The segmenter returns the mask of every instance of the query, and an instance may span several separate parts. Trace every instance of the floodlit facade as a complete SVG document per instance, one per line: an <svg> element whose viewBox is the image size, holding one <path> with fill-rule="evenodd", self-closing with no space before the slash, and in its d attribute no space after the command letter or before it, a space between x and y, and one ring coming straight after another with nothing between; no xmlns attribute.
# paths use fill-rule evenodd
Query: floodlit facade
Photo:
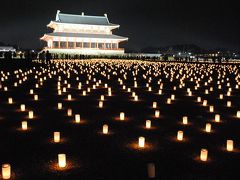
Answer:
<svg viewBox="0 0 240 180"><path fill-rule="evenodd" d="M52 28L54 32L46 34L42 37L40 39L47 42L47 46L43 50L47 50L51 53L77 54L94 55L120 55L124 54L124 49L119 47L120 42L128 40L128 38L112 34L112 30L120 27L120 25L110 23L106 14L103 16L89 16L82 13L81 15L65 14L61 13L58 9L56 16L56 19L48 24L47 27Z"/></svg>

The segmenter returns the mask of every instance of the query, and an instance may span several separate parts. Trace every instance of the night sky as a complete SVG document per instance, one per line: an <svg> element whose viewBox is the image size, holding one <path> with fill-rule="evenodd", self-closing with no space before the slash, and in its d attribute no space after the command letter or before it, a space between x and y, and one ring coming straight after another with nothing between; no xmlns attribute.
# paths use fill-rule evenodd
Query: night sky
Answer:
<svg viewBox="0 0 240 180"><path fill-rule="evenodd" d="M219 48L225 48L240 51L240 39L239 35L240 29L240 23L239 6L232 0L225 1L203 0L199 1L195 0L190 1L180 0L91 0L15 0L8 0L0 2L0 42L16 44L24 48L40 48L42 44L39 39L43 34L49 31L46 26L50 21L55 19L56 11L59 9L63 13L81 14L82 11L87 15L102 15L107 12L110 22L120 24L120 28L114 31L115 34L129 37L129 41L126 43L126 47L133 50L139 50L144 47L151 46L159 47L164 46L178 44L195 44L201 47L210 49Z"/></svg>

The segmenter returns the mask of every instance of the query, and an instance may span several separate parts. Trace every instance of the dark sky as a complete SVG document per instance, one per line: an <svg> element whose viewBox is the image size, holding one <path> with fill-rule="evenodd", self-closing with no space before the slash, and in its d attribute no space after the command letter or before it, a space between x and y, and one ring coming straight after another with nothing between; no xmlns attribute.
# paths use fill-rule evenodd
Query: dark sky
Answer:
<svg viewBox="0 0 240 180"><path fill-rule="evenodd" d="M120 24L120 29L114 31L115 34L129 37L129 41L126 44L128 48L137 50L149 46L162 46L191 43L196 44L204 48L225 48L240 51L240 39L239 35L240 29L240 21L239 6L232 0L225 1L205 0L193 0L189 1L183 0L6 0L0 2L0 42L17 44L25 48L39 48L42 44L39 39L42 35L48 31L46 26L50 21L55 19L57 9L64 13L81 14L82 11L87 15L102 15L107 12L110 22Z"/></svg>

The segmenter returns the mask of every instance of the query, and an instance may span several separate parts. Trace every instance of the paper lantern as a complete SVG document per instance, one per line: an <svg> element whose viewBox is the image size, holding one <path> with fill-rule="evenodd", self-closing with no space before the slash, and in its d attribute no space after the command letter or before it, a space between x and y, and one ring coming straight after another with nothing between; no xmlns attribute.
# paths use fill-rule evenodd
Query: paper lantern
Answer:
<svg viewBox="0 0 240 180"><path fill-rule="evenodd" d="M34 113L33 111L29 111L28 115L29 117L29 119L33 119Z"/></svg>
<svg viewBox="0 0 240 180"><path fill-rule="evenodd" d="M214 106L209 106L209 110L210 112L214 112Z"/></svg>
<svg viewBox="0 0 240 180"><path fill-rule="evenodd" d="M103 101L99 101L99 108L102 108L103 106Z"/></svg>
<svg viewBox="0 0 240 180"><path fill-rule="evenodd" d="M33 89L30 89L30 94L33 94L34 93Z"/></svg>
<svg viewBox="0 0 240 180"><path fill-rule="evenodd" d="M207 106L207 100L203 100L203 106Z"/></svg>
<svg viewBox="0 0 240 180"><path fill-rule="evenodd" d="M25 108L25 104L21 104L20 106L20 110L23 111L27 110Z"/></svg>
<svg viewBox="0 0 240 180"><path fill-rule="evenodd" d="M62 109L62 103L58 103L58 108L59 110Z"/></svg>
<svg viewBox="0 0 240 180"><path fill-rule="evenodd" d="M146 120L146 128L149 129L151 128L151 120Z"/></svg>
<svg viewBox="0 0 240 180"><path fill-rule="evenodd" d="M104 95L101 95L100 100L103 101L104 101Z"/></svg>
<svg viewBox="0 0 240 180"><path fill-rule="evenodd" d="M177 139L178 141L182 141L183 139L183 131L178 131L177 135Z"/></svg>
<svg viewBox="0 0 240 180"><path fill-rule="evenodd" d="M211 124L210 123L206 123L205 131L207 132L211 132Z"/></svg>
<svg viewBox="0 0 240 180"><path fill-rule="evenodd" d="M66 92L67 91L66 87L63 87L63 92Z"/></svg>
<svg viewBox="0 0 240 180"><path fill-rule="evenodd" d="M187 116L183 116L183 119L182 120L184 125L187 125L188 123L188 117Z"/></svg>
<svg viewBox="0 0 240 180"><path fill-rule="evenodd" d="M153 102L152 108L153 106L153 108L157 108L157 102Z"/></svg>
<svg viewBox="0 0 240 180"><path fill-rule="evenodd" d="M231 107L231 101L227 101L227 107Z"/></svg>
<svg viewBox="0 0 240 180"><path fill-rule="evenodd" d="M134 98L134 101L138 101L138 97L137 94Z"/></svg>
<svg viewBox="0 0 240 180"><path fill-rule="evenodd" d="M108 125L104 124L106 125L103 125L103 131L102 129L103 133L104 134L108 134Z"/></svg>
<svg viewBox="0 0 240 180"><path fill-rule="evenodd" d="M160 95L162 94L162 90L160 89L158 92L159 96Z"/></svg>
<svg viewBox="0 0 240 180"><path fill-rule="evenodd" d="M201 161L207 161L208 157L208 150L206 149L201 149L200 158Z"/></svg>
<svg viewBox="0 0 240 180"><path fill-rule="evenodd" d="M27 121L22 121L22 130L27 130L28 128Z"/></svg>
<svg viewBox="0 0 240 180"><path fill-rule="evenodd" d="M72 116L72 109L69 108L67 111L67 115L70 116Z"/></svg>
<svg viewBox="0 0 240 180"><path fill-rule="evenodd" d="M218 114L215 115L215 120L216 122L220 122L220 115Z"/></svg>
<svg viewBox="0 0 240 180"><path fill-rule="evenodd" d="M11 177L11 168L10 164L3 164L2 167L2 179L10 179Z"/></svg>
<svg viewBox="0 0 240 180"><path fill-rule="evenodd" d="M234 147L234 143L233 140L227 140L227 142L226 147L227 151L233 151Z"/></svg>
<svg viewBox="0 0 240 180"><path fill-rule="evenodd" d="M82 93L83 96L86 96L86 92L85 89Z"/></svg>
<svg viewBox="0 0 240 180"><path fill-rule="evenodd" d="M237 111L237 118L240 118L240 111Z"/></svg>
<svg viewBox="0 0 240 180"><path fill-rule="evenodd" d="M75 117L75 121L76 123L80 123L80 114L76 114Z"/></svg>
<svg viewBox="0 0 240 180"><path fill-rule="evenodd" d="M8 98L8 103L11 104L13 103L13 99L11 98L12 97Z"/></svg>
<svg viewBox="0 0 240 180"><path fill-rule="evenodd" d="M60 168L62 168L66 166L66 154L58 154L58 164Z"/></svg>
<svg viewBox="0 0 240 180"><path fill-rule="evenodd" d="M160 116L160 111L159 110L155 110L155 118L159 118Z"/></svg>
<svg viewBox="0 0 240 180"><path fill-rule="evenodd" d="M35 94L34 96L34 100L37 101L38 99L38 95Z"/></svg>
<svg viewBox="0 0 240 180"><path fill-rule="evenodd" d="M60 132L54 132L54 141L55 143L59 143L60 141Z"/></svg>
<svg viewBox="0 0 240 180"><path fill-rule="evenodd" d="M121 121L125 120L125 116L124 112L120 112L120 120L123 120Z"/></svg>
<svg viewBox="0 0 240 180"><path fill-rule="evenodd" d="M140 148L144 148L145 146L145 138L143 137L139 137L138 145Z"/></svg>
<svg viewBox="0 0 240 180"><path fill-rule="evenodd" d="M171 104L171 98L167 98L167 104Z"/></svg>
<svg viewBox="0 0 240 180"><path fill-rule="evenodd" d="M112 92L110 90L108 93L108 96L112 96Z"/></svg>
<svg viewBox="0 0 240 180"><path fill-rule="evenodd" d="M197 97L197 102L201 102L201 97Z"/></svg>
<svg viewBox="0 0 240 180"><path fill-rule="evenodd" d="M175 95L173 93L171 96L171 100L175 100Z"/></svg>
<svg viewBox="0 0 240 180"><path fill-rule="evenodd" d="M61 95L62 93L62 91L60 90L58 90L58 95Z"/></svg>
<svg viewBox="0 0 240 180"><path fill-rule="evenodd" d="M223 99L223 94L220 94L219 97L221 99Z"/></svg>
<svg viewBox="0 0 240 180"><path fill-rule="evenodd" d="M148 169L148 177L151 178L155 178L156 175L155 170L155 164L153 163L148 163L148 167L147 165Z"/></svg>
<svg viewBox="0 0 240 180"><path fill-rule="evenodd" d="M68 94L68 100L72 100L72 98L71 94Z"/></svg>

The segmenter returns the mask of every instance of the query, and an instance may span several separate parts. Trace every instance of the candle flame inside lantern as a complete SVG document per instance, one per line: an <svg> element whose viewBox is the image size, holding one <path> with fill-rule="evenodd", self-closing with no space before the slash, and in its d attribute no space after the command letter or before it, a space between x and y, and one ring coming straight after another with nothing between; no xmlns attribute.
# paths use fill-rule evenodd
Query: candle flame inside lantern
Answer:
<svg viewBox="0 0 240 180"><path fill-rule="evenodd" d="M144 148L145 146L145 138L143 137L139 137L138 145L140 148Z"/></svg>
<svg viewBox="0 0 240 180"><path fill-rule="evenodd" d="M155 117L158 118L160 117L160 111L159 110L155 110Z"/></svg>
<svg viewBox="0 0 240 180"><path fill-rule="evenodd" d="M183 131L178 131L177 135L177 139L178 141L182 141L183 139Z"/></svg>
<svg viewBox="0 0 240 180"><path fill-rule="evenodd" d="M220 116L221 115L217 114L215 116L215 122L220 122Z"/></svg>
<svg viewBox="0 0 240 180"><path fill-rule="evenodd" d="M62 168L66 166L66 154L58 154L58 164L60 168Z"/></svg>
<svg viewBox="0 0 240 180"><path fill-rule="evenodd" d="M211 132L211 124L210 123L206 123L206 127L205 128L206 132Z"/></svg>
<svg viewBox="0 0 240 180"><path fill-rule="evenodd" d="M2 167L2 179L10 179L11 177L11 168L10 164L3 164Z"/></svg>
<svg viewBox="0 0 240 180"><path fill-rule="evenodd" d="M104 134L108 134L108 125L104 124L106 125L103 125L103 131L102 129L103 133Z"/></svg>
<svg viewBox="0 0 240 180"><path fill-rule="evenodd" d="M60 141L60 132L54 132L54 141L55 143L59 143Z"/></svg>
<svg viewBox="0 0 240 180"><path fill-rule="evenodd" d="M188 124L188 117L187 116L183 116L183 120L182 118L183 122L183 124L186 125Z"/></svg>
<svg viewBox="0 0 240 180"><path fill-rule="evenodd" d="M233 151L234 148L234 144L233 140L227 140L227 146L226 144L227 148L226 146L227 151Z"/></svg>
<svg viewBox="0 0 240 180"><path fill-rule="evenodd" d="M28 115L29 117L29 119L33 119L34 114L33 111L29 111Z"/></svg>
<svg viewBox="0 0 240 180"><path fill-rule="evenodd" d="M208 150L206 149L201 149L200 158L201 161L207 161L208 155Z"/></svg>
<svg viewBox="0 0 240 180"><path fill-rule="evenodd" d="M80 123L80 114L76 114L75 117L75 121L76 123Z"/></svg>
<svg viewBox="0 0 240 180"><path fill-rule="evenodd" d="M123 120L121 121L125 120L125 116L124 112L121 112L120 115L120 120Z"/></svg>
<svg viewBox="0 0 240 180"><path fill-rule="evenodd" d="M27 130L28 128L27 121L22 121L22 130Z"/></svg>
<svg viewBox="0 0 240 180"><path fill-rule="evenodd" d="M25 111L25 104L21 104L20 107L21 111Z"/></svg>
<svg viewBox="0 0 240 180"><path fill-rule="evenodd" d="M146 120L146 128L149 129L151 128L151 120Z"/></svg>
<svg viewBox="0 0 240 180"><path fill-rule="evenodd" d="M62 109L62 103L58 103L58 109Z"/></svg>

